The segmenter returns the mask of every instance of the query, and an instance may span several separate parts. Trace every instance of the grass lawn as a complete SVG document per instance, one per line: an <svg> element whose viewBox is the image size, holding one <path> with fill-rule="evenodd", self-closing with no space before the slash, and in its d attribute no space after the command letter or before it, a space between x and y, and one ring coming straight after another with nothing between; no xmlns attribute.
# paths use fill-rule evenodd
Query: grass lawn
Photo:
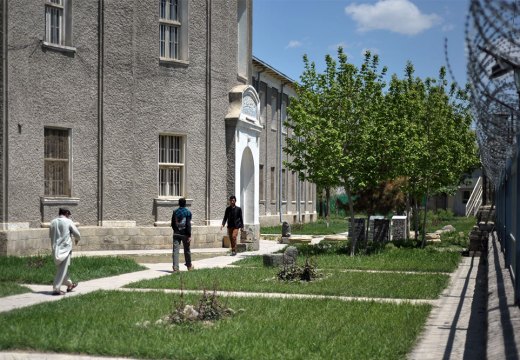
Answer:
<svg viewBox="0 0 520 360"><path fill-rule="evenodd" d="M259 292L285 293L365 297L415 299L435 299L447 285L450 276L442 274L415 274L393 273L355 272L335 269L324 269L319 271L323 274L323 278L308 282L285 282L277 279L278 268L240 268L204 269L136 282L125 286L133 288L176 289L186 289Z"/></svg>
<svg viewBox="0 0 520 360"><path fill-rule="evenodd" d="M19 293L27 292L28 290L16 284L45 284L52 285L53 280L56 270L54 263L50 255L46 256L40 256L22 257L10 256L0 257L0 296L4 296L13 295ZM69 269L72 280L77 282L116 275L146 269L138 264L134 260L115 257L73 257Z"/></svg>
<svg viewBox="0 0 520 360"><path fill-rule="evenodd" d="M405 359L423 326L431 309L429 305L394 304L369 302L345 302L334 300L269 299L261 298L218 298L222 304L235 310L244 309L232 317L207 324L199 323L172 326L154 325L156 320L170 313L175 303L179 302L180 296L158 292L144 293L135 292L100 291L78 297L65 298L57 302L42 304L0 315L0 349L13 349L155 359L379 359ZM199 297L192 295L184 295L184 303L196 305ZM135 325L144 321L150 321L152 325L145 328ZM205 273L198 270L192 273Z"/></svg>
<svg viewBox="0 0 520 360"><path fill-rule="evenodd" d="M29 288L21 286L17 284L9 282L0 282L0 297L8 296L13 295L25 293L32 291Z"/></svg>
<svg viewBox="0 0 520 360"><path fill-rule="evenodd" d="M320 268L372 270L401 271L436 272L442 272L451 273L456 269L460 261L460 253L456 252L439 251L434 248L428 247L424 249L410 248L387 248L378 253L367 255L357 255L353 257L349 256L341 246L305 245L296 244L299 255L299 260L303 263L306 257L316 261L316 265ZM263 256L252 256L239 261L234 265L253 267L263 267Z"/></svg>
<svg viewBox="0 0 520 360"><path fill-rule="evenodd" d="M328 228L326 222L323 218L319 218L316 222L303 224L291 224L291 234L318 235L327 235L343 233L347 231L347 220L342 217L331 217ZM260 232L263 234L282 234L282 225L277 226L272 226L268 227L262 226Z"/></svg>

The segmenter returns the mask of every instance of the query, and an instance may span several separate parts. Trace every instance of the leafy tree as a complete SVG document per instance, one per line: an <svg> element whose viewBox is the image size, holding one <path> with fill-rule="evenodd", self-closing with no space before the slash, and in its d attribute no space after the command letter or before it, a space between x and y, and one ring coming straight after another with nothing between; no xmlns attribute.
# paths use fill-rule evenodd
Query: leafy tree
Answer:
<svg viewBox="0 0 520 360"><path fill-rule="evenodd" d="M399 80L395 75L392 79L386 98L390 117L401 120L403 133L405 137L401 152L398 173L408 180L406 187L409 195L414 202L414 217L416 221L415 228L418 229L417 214L418 205L423 198L426 203L430 195L435 195L458 183L462 174L478 163L475 135L471 128L471 118L467 92L457 88L456 84L448 85L445 68L441 68L437 79L428 78L424 81L414 76L413 64L408 63L405 70L405 79ZM425 235L423 231L421 245L425 246Z"/></svg>
<svg viewBox="0 0 520 360"><path fill-rule="evenodd" d="M337 165L337 158L341 153L341 145L338 141L338 130L331 126L331 119L329 113L330 107L326 93L326 78L316 72L315 65L304 55L304 71L301 77L301 84L296 86L297 97L291 101L288 111L290 119L286 124L291 136L287 137L284 150L289 155L290 161L285 162L285 166L298 173L300 180L308 180L316 184L319 189L325 189L327 194L327 207L329 209L330 189L339 185L339 169Z"/></svg>

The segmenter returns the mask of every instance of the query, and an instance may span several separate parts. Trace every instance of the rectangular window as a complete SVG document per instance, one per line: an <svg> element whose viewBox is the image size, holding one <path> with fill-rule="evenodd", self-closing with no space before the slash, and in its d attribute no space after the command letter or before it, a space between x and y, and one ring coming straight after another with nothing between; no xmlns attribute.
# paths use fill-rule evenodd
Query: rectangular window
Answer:
<svg viewBox="0 0 520 360"><path fill-rule="evenodd" d="M275 183L276 185L276 180L275 167L271 167L270 187L270 199L273 203L276 199L276 188Z"/></svg>
<svg viewBox="0 0 520 360"><path fill-rule="evenodd" d="M292 171L291 174L292 179L291 184L291 199L292 201L296 201L296 189L297 179L296 172Z"/></svg>
<svg viewBox="0 0 520 360"><path fill-rule="evenodd" d="M285 93L282 97L281 110L282 132L285 134L287 133L287 129L285 123L286 122L288 117L287 110L289 98L288 97Z"/></svg>
<svg viewBox="0 0 520 360"><path fill-rule="evenodd" d="M282 169L282 201L287 201L287 191L286 170L284 169Z"/></svg>
<svg viewBox="0 0 520 360"><path fill-rule="evenodd" d="M271 100L270 105L271 103L271 128L272 130L276 130L278 128L277 123L279 119L278 118L278 93L277 89L273 88L272 91Z"/></svg>
<svg viewBox="0 0 520 360"><path fill-rule="evenodd" d="M260 105L260 122L262 125L266 124L266 110L267 106L266 101L267 85L263 82L261 82L259 88L258 92Z"/></svg>
<svg viewBox="0 0 520 360"><path fill-rule="evenodd" d="M44 196L66 196L70 197L70 160L69 133L69 129L64 129L44 128Z"/></svg>
<svg viewBox="0 0 520 360"><path fill-rule="evenodd" d="M46 21L46 41L50 43L60 45L64 45L63 41L64 37L63 38L64 23L63 25L64 11L63 0L48 0L45 5Z"/></svg>
<svg viewBox="0 0 520 360"><path fill-rule="evenodd" d="M45 41L47 44L63 46L72 46L72 17L71 13L72 9L72 0L45 0Z"/></svg>
<svg viewBox="0 0 520 360"><path fill-rule="evenodd" d="M305 200L305 181L301 181L299 182L300 186L300 202L302 202L302 204Z"/></svg>
<svg viewBox="0 0 520 360"><path fill-rule="evenodd" d="M259 166L259 195L260 201L264 201L265 200L264 185L264 166L265 165L261 164Z"/></svg>
<svg viewBox="0 0 520 360"><path fill-rule="evenodd" d="M186 13L181 11L182 5L180 0L160 0L159 28L160 54L160 58L167 59L173 59L177 60L183 58L181 51L181 26L185 20L183 14Z"/></svg>
<svg viewBox="0 0 520 360"><path fill-rule="evenodd" d="M174 197L181 197L184 193L184 181L185 149L183 137L171 135L160 135L159 140L159 196Z"/></svg>

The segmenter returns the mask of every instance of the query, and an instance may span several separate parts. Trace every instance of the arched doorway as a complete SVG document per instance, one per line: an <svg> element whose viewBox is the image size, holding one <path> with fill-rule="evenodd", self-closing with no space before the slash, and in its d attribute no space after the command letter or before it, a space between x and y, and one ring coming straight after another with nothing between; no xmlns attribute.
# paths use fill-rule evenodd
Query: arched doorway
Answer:
<svg viewBox="0 0 520 360"><path fill-rule="evenodd" d="M240 167L240 197L241 203L240 205L243 210L244 223L248 224L254 224L255 195L255 185L254 162L253 155L250 148L247 146L244 150Z"/></svg>

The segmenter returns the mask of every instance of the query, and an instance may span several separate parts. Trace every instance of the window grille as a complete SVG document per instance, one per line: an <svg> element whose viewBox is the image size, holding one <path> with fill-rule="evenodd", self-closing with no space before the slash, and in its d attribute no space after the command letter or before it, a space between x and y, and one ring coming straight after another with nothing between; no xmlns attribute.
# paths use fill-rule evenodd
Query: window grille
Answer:
<svg viewBox="0 0 520 360"><path fill-rule="evenodd" d="M184 141L181 136L167 135L161 135L159 139L159 196L176 197L183 196L184 189Z"/></svg>
<svg viewBox="0 0 520 360"><path fill-rule="evenodd" d="M69 131L62 129L54 129L46 128L44 131L44 195L49 196L70 196L70 162L69 139Z"/></svg>
<svg viewBox="0 0 520 360"><path fill-rule="evenodd" d="M159 27L160 33L160 57L167 59L180 59L180 46L179 42L180 38L179 34L181 25L181 18L179 10L179 0L160 0L160 23Z"/></svg>
<svg viewBox="0 0 520 360"><path fill-rule="evenodd" d="M64 38L63 34L64 28L64 11L63 0L48 0L45 6L46 24L46 41L50 43L60 45L64 45Z"/></svg>

